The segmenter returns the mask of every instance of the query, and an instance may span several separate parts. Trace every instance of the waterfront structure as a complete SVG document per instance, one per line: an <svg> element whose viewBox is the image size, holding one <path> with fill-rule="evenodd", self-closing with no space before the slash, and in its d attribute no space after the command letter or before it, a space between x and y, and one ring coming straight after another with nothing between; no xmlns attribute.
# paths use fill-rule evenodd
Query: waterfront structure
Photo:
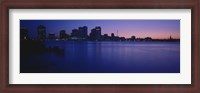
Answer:
<svg viewBox="0 0 200 93"><path fill-rule="evenodd" d="M46 27L42 25L39 25L37 29L38 35L38 39L41 40L45 40L46 38Z"/></svg>

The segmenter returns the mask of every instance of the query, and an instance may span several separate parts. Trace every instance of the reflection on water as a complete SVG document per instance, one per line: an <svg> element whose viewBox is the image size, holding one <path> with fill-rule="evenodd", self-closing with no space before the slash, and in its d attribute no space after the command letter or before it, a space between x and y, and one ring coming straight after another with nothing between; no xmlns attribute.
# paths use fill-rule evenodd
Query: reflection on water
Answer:
<svg viewBox="0 0 200 93"><path fill-rule="evenodd" d="M61 41L57 42L53 41L47 41L44 46L48 47L59 46L64 51L64 55L59 55L53 52L49 52L37 55L30 55L32 56L27 55L20 59L21 64L21 68L20 72L23 73L180 73L180 46L179 42L81 42L75 41L77 42Z"/></svg>

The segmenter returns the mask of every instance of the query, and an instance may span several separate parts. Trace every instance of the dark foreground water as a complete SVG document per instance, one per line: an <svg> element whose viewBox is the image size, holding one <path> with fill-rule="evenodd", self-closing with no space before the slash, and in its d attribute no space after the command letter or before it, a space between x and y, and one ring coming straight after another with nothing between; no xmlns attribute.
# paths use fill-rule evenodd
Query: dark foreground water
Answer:
<svg viewBox="0 0 200 93"><path fill-rule="evenodd" d="M20 62L20 72L23 73L180 73L180 42L77 42L61 41L57 42L53 41L44 42L46 47L52 46L58 46L64 50L64 54L60 54L53 52L47 52L35 55L26 55L25 57L21 57Z"/></svg>

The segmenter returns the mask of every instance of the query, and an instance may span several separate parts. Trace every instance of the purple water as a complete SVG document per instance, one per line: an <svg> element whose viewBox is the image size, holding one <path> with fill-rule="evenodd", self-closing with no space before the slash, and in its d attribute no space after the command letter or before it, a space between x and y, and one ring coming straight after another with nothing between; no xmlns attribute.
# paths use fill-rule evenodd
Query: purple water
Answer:
<svg viewBox="0 0 200 93"><path fill-rule="evenodd" d="M67 41L48 41L44 43L46 47L52 46L58 46L62 49L64 49L64 55L59 55L55 53L51 52L45 53L38 55L27 56L26 58L22 58L21 61L24 61L25 69L20 73L180 73L180 42L81 42L75 41L77 42Z"/></svg>

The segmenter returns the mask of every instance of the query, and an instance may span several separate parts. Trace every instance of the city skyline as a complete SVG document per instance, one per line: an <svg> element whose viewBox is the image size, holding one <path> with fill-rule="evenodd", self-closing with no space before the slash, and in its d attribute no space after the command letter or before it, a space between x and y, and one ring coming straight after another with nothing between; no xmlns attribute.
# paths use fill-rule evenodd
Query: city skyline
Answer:
<svg viewBox="0 0 200 93"><path fill-rule="evenodd" d="M46 34L54 33L57 36L55 37L59 37L59 33L61 30L65 30L67 34L71 35L73 29L77 29L80 27L87 26L88 28L87 36L88 35L90 34L92 29L98 26L102 27L101 28L101 35L108 34L110 37L112 32L113 34L114 32L115 36L130 38L133 36L137 36L135 37L140 38L150 37L154 39L168 39L170 35L171 36L176 39L180 39L180 21L178 20L21 20L20 23L20 28L27 28L29 32L30 35L29 36L33 38L36 37L37 37L37 27L40 25L42 25L46 27Z"/></svg>

